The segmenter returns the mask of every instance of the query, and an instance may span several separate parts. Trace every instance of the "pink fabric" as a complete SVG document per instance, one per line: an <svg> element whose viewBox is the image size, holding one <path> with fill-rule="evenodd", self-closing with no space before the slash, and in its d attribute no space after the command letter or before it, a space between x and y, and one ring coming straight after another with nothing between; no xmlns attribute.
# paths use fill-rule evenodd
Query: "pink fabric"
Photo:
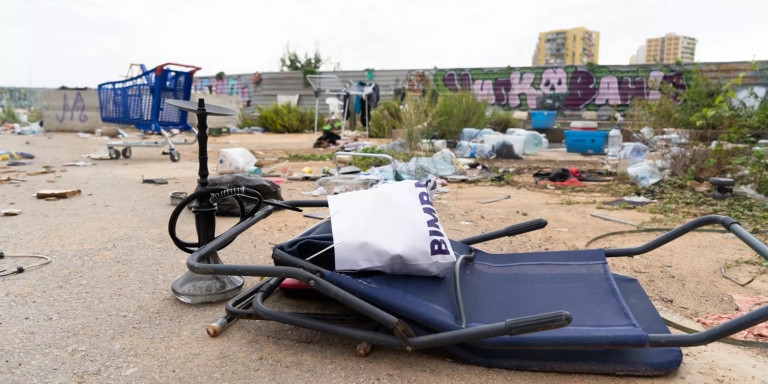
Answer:
<svg viewBox="0 0 768 384"><path fill-rule="evenodd" d="M706 328L710 328L742 315L761 306L768 304L768 298L762 296L742 294L732 294L733 299L739 310L731 314L712 314L696 319L697 322L701 324ZM753 327L730 336L737 339L759 341L764 342L768 341L768 322L764 322Z"/></svg>

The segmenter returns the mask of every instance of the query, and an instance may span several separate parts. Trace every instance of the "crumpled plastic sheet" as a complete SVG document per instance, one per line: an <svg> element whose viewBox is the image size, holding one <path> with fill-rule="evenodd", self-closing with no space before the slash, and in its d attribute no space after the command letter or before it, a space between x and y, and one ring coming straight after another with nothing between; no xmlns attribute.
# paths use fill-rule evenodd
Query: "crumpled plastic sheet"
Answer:
<svg viewBox="0 0 768 384"><path fill-rule="evenodd" d="M735 303L740 311L729 314L710 314L706 316L694 319L700 324L706 328L711 328L733 319L764 305L768 304L768 297L744 294L731 294ZM768 322L764 322L748 329L737 333L730 337L737 339L765 342L768 342Z"/></svg>

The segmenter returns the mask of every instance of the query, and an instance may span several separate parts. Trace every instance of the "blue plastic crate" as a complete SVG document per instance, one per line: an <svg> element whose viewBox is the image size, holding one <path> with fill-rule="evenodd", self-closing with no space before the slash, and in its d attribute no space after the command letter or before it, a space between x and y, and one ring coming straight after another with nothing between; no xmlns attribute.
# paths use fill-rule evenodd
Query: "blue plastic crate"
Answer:
<svg viewBox="0 0 768 384"><path fill-rule="evenodd" d="M547 129L552 128L555 124L557 113L557 111L531 111L531 122L532 128L537 129Z"/></svg>
<svg viewBox="0 0 768 384"><path fill-rule="evenodd" d="M608 134L608 131L592 131L568 130L564 132L567 152L586 154L604 154L604 150Z"/></svg>

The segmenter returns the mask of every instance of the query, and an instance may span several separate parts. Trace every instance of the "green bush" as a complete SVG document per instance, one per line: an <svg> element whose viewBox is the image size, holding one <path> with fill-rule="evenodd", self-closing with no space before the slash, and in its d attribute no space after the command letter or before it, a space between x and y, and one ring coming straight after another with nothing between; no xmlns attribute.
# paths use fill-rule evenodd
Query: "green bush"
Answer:
<svg viewBox="0 0 768 384"><path fill-rule="evenodd" d="M281 105L274 104L269 107L258 106L259 115L257 121L257 125L262 127L270 132L277 133L299 133L312 130L314 127L314 109L305 110L289 103L285 103Z"/></svg>
<svg viewBox="0 0 768 384"><path fill-rule="evenodd" d="M250 127L257 126L257 120L252 119L251 117L244 112L244 110L240 110L237 126L237 127L241 129L245 129Z"/></svg>
<svg viewBox="0 0 768 384"><path fill-rule="evenodd" d="M493 110L486 127L489 127L496 131L504 133L509 128L524 128L524 122L517 119L511 114L513 113L507 111Z"/></svg>
<svg viewBox="0 0 768 384"><path fill-rule="evenodd" d="M461 129L468 127L479 128L485 128L490 120L486 114L488 106L486 103L478 101L476 95L467 91L441 95L435 111L435 119L438 123L429 131L429 136L444 139L450 139L459 140Z"/></svg>
<svg viewBox="0 0 768 384"><path fill-rule="evenodd" d="M2 122L14 124L12 123L20 123L20 120L14 109L13 105L11 103L7 103L4 108L2 115L0 115L0 119Z"/></svg>
<svg viewBox="0 0 768 384"><path fill-rule="evenodd" d="M371 121L369 135L375 138L390 138L392 135L392 131L402 128L403 120L402 111L400 107L400 103L396 100L391 100L379 104L377 108L372 110L371 115Z"/></svg>

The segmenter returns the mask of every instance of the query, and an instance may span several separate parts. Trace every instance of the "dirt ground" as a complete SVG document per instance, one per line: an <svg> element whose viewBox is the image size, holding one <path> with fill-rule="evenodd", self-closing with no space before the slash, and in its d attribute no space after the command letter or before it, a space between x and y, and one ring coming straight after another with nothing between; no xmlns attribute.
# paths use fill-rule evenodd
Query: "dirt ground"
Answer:
<svg viewBox="0 0 768 384"><path fill-rule="evenodd" d="M58 133L46 136L0 135L0 148L35 153L32 165L0 168L0 177L18 177L27 182L0 184L0 209L21 209L19 216L0 216L0 250L9 255L36 254L52 257L52 263L0 279L0 330L4 336L0 346L0 383L115 382L242 382L407 383L440 382L524 383L533 382L590 383L680 382L701 383L768 382L767 354L763 351L716 343L703 347L685 348L682 367L669 376L651 379L509 371L467 365L438 351L400 352L377 347L367 359L354 356L355 341L270 322L238 321L217 338L208 338L204 327L224 314L223 303L190 306L174 299L169 286L185 272L187 255L172 245L167 232L171 191L193 191L197 176L197 146L179 146L181 160L174 164L156 148L134 148L132 159L94 161L96 165L84 167L61 166L67 162L85 160L82 155L104 150L107 140L100 137L80 138L73 134ZM524 235L491 241L480 248L494 252L582 249L588 240L603 233L633 228L590 216L594 212L637 224L648 221L651 215L635 211L598 209L597 202L618 198L594 193L506 187L483 184L451 184L434 204L450 237L461 238L539 217L550 221L545 229ZM695 233L648 254L630 259L609 261L614 271L637 277L663 315L695 328L694 317L735 311L730 293L767 294L768 278L761 276L744 288L720 276L720 266L754 255L733 236ZM270 263L270 248L317 222L298 213L283 211L256 225L220 254L227 263ZM214 175L218 148L241 146L256 151L266 164L289 152L311 153L315 135L227 135L211 139L209 165ZM529 165L587 166L597 160L554 150L526 158ZM592 247L614 247L636 245L651 239L658 234L650 233L606 238ZM288 181L281 189L285 200L313 198L300 194L315 189L313 181ZM80 196L54 201L35 199L37 190L80 188ZM179 232L191 240L194 233L191 213L184 215ZM8 258L0 261L0 269L12 269L36 260ZM294 171L309 165L316 172L331 162L290 163ZM235 219L225 218L217 222L219 233L235 223ZM168 185L142 183L142 178L166 178ZM483 205L477 201L510 194L509 199ZM54 173L31 175L26 174L50 165ZM751 271L733 271L745 278ZM247 286L256 282L255 278L246 278ZM530 175L515 176L532 182Z"/></svg>

